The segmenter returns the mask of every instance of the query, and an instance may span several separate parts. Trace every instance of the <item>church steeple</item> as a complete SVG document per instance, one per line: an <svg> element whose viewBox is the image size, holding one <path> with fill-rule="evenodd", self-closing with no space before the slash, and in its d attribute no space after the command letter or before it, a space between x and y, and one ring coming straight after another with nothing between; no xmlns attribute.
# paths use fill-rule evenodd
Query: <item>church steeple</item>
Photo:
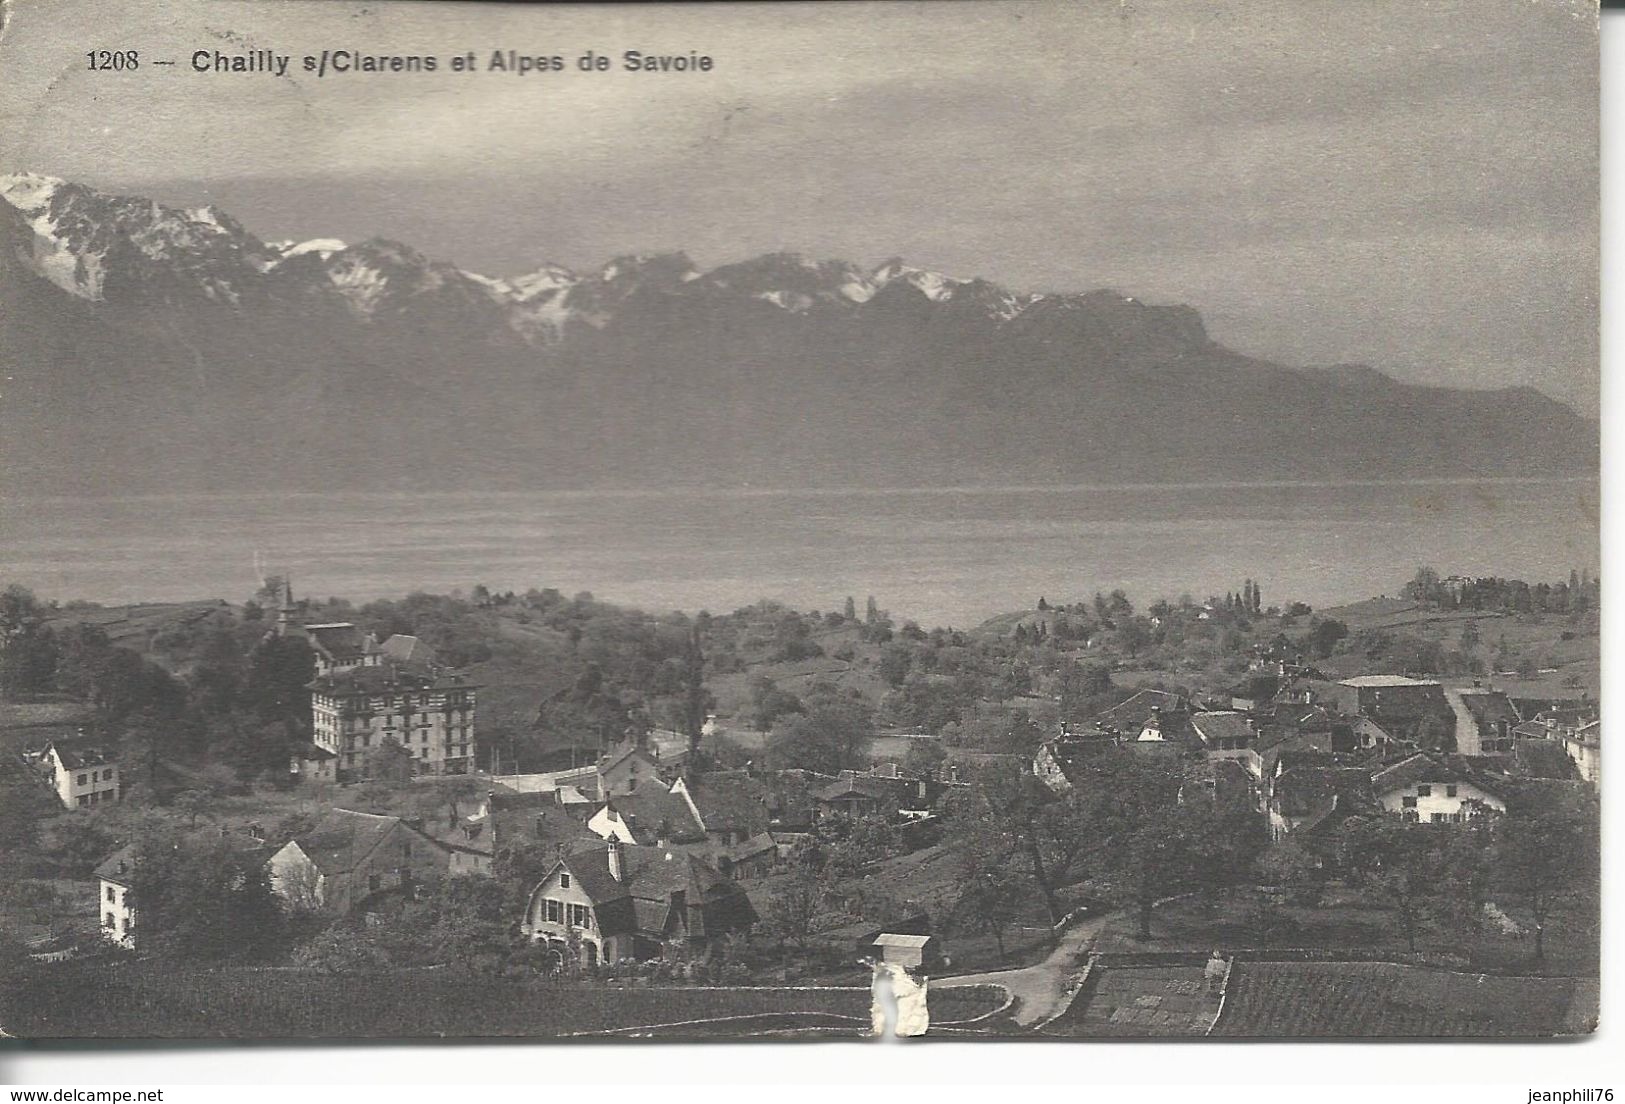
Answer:
<svg viewBox="0 0 1625 1104"><path fill-rule="evenodd" d="M280 604L276 621L276 634L285 637L291 633L297 633L302 627L297 619L298 610L294 602L291 586L291 579L286 578L282 579Z"/></svg>

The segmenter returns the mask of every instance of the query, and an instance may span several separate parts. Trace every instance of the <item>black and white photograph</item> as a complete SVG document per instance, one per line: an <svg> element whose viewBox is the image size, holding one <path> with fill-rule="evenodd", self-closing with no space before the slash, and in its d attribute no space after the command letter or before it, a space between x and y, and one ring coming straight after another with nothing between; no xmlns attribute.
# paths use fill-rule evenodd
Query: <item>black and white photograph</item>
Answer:
<svg viewBox="0 0 1625 1104"><path fill-rule="evenodd" d="M1602 441L1598 5L1580 0L1137 0L679 4L10 0L0 12L0 1049L18 1045L424 1040L594 1042L599 1063L646 1043L991 1043L1185 1041L1201 1057L1241 1040L1573 1040L1598 1030L1601 986ZM1034 1047L978 1050L1011 1064Z"/></svg>

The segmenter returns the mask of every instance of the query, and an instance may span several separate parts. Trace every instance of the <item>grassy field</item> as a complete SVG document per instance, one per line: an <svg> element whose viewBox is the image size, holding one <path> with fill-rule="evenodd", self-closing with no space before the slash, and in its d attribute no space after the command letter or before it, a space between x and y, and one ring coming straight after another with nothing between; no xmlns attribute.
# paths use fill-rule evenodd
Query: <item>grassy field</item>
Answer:
<svg viewBox="0 0 1625 1104"><path fill-rule="evenodd" d="M340 1038L557 1036L581 1033L628 1032L657 1035L735 1034L809 1026L867 1025L870 997L866 987L839 989L776 989L621 986L504 981L425 970L362 975L336 975L286 968L179 968L149 962L111 966L91 961L32 967L0 989L0 1028L20 1038ZM962 1020L994 1010L1003 996L991 987L933 993L930 1000L934 1020ZM732 1020L710 1026L689 1021Z"/></svg>

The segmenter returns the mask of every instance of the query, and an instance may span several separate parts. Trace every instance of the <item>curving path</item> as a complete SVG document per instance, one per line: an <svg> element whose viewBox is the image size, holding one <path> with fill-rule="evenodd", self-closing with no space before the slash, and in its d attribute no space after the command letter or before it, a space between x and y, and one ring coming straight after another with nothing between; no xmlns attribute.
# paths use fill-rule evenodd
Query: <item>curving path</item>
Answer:
<svg viewBox="0 0 1625 1104"><path fill-rule="evenodd" d="M999 971L932 979L931 988L936 989L959 986L990 985L1002 987L1016 1000L1010 1015L1018 1025L1029 1027L1038 1025L1060 1013L1064 1008L1074 980L1101 930L1118 913L1112 912L1082 919L1062 932L1055 948L1044 960L1031 966Z"/></svg>

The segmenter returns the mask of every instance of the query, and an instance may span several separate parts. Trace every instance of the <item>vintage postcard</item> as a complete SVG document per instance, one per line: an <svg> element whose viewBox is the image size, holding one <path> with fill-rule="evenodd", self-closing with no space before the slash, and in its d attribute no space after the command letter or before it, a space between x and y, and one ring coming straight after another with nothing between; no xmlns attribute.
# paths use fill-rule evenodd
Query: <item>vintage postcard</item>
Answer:
<svg viewBox="0 0 1625 1104"><path fill-rule="evenodd" d="M19 1040L403 1038L990 1039L1564 1036L1593 1032L1599 1012L1600 563L1598 8L1581 0L1317 0L601 5L6 0L0 50L0 1032Z"/></svg>

